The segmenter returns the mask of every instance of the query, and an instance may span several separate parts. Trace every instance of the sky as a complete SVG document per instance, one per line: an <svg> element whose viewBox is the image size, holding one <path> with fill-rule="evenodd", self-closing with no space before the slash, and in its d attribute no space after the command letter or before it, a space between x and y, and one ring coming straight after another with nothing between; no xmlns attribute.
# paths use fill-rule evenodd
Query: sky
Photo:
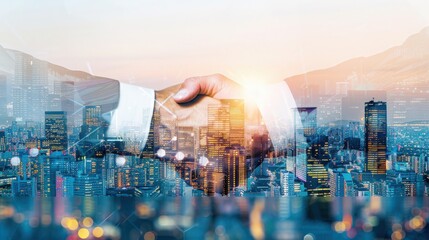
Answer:
<svg viewBox="0 0 429 240"><path fill-rule="evenodd" d="M18 0L12 1L0 0L0 46L23 51L41 59L75 70L81 70L97 75L158 89L182 82L187 77L221 73L243 84L275 82L290 76L317 69L327 68L354 57L369 56L402 43L409 36L429 25L429 1L369 0L288 1L222 0L212 1L194 0L180 1L152 0L148 1L78 0Z"/></svg>

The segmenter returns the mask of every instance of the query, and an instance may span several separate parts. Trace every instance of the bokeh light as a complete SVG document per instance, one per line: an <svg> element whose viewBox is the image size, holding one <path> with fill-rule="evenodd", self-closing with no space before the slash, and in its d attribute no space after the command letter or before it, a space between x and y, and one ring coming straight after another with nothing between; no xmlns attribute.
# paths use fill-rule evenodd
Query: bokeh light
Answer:
<svg viewBox="0 0 429 240"><path fill-rule="evenodd" d="M144 234L144 240L155 240L156 238L154 233L152 232L148 232Z"/></svg>
<svg viewBox="0 0 429 240"><path fill-rule="evenodd" d="M87 217L83 219L82 224L83 226L88 228L92 227L93 223L93 219L89 217Z"/></svg>
<svg viewBox="0 0 429 240"><path fill-rule="evenodd" d="M99 238L103 237L104 233L104 232L103 228L99 227L95 227L92 232L92 233L95 238Z"/></svg>
<svg viewBox="0 0 429 240"><path fill-rule="evenodd" d="M162 158L166 156L166 151L163 149L159 149L156 154L157 154L158 157Z"/></svg>
<svg viewBox="0 0 429 240"><path fill-rule="evenodd" d="M175 158L180 161L181 161L185 158L185 154L184 153L179 151L179 152L176 153Z"/></svg>
<svg viewBox="0 0 429 240"><path fill-rule="evenodd" d="M119 167L123 167L126 163L126 158L122 156L118 156L116 159L116 165Z"/></svg>
<svg viewBox="0 0 429 240"><path fill-rule="evenodd" d="M12 157L10 161L12 166L16 166L20 165L21 161L19 157Z"/></svg>
<svg viewBox="0 0 429 240"><path fill-rule="evenodd" d="M31 148L29 152L30 157L37 157L39 153L39 149L35 148Z"/></svg>
<svg viewBox="0 0 429 240"><path fill-rule="evenodd" d="M204 167L207 166L207 165L209 162L208 158L207 158L203 156L199 158L199 165Z"/></svg>
<svg viewBox="0 0 429 240"><path fill-rule="evenodd" d="M85 228L81 228L78 232L78 236L82 239L86 239L88 238L90 234L89 230Z"/></svg>

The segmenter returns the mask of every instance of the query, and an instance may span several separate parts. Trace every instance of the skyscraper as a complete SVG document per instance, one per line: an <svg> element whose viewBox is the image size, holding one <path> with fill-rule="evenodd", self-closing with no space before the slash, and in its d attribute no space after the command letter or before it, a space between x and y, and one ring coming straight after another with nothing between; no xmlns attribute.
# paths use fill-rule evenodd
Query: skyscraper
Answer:
<svg viewBox="0 0 429 240"><path fill-rule="evenodd" d="M99 106L86 106L83 115L83 123L80 136L81 139L92 140L100 140L103 138L104 134L103 123L101 115L101 107Z"/></svg>
<svg viewBox="0 0 429 240"><path fill-rule="evenodd" d="M62 111L46 111L45 114L45 136L49 142L50 150L53 151L62 151L67 150L68 146L67 131L67 119L66 112Z"/></svg>
<svg viewBox="0 0 429 240"><path fill-rule="evenodd" d="M376 102L374 100L365 103L365 156L366 154L365 170L370 172L373 174L386 174L386 166L387 126L387 111L386 102L381 102L383 101Z"/></svg>
<svg viewBox="0 0 429 240"><path fill-rule="evenodd" d="M101 178L98 174L90 175L78 174L78 175L75 180L75 188L74 190L75 196L102 196L103 194L103 183Z"/></svg>
<svg viewBox="0 0 429 240"><path fill-rule="evenodd" d="M317 108L315 107L300 107L296 109L295 116L295 130L302 134L305 138L313 136L316 134L317 126Z"/></svg>
<svg viewBox="0 0 429 240"><path fill-rule="evenodd" d="M5 123L7 119L7 115L8 91L8 84L6 76L2 75L0 75L0 124L4 124Z"/></svg>
<svg viewBox="0 0 429 240"><path fill-rule="evenodd" d="M74 195L74 186L75 178L71 176L67 176L60 173L62 172L57 171L56 174L56 192L55 196L60 197L73 197Z"/></svg>
<svg viewBox="0 0 429 240"><path fill-rule="evenodd" d="M38 122L43 122L43 113L47 110L48 100L48 63L46 62L35 59L31 56L20 53L16 53L15 66L15 74L12 83L13 114L15 118L26 120L30 120Z"/></svg>
<svg viewBox="0 0 429 240"><path fill-rule="evenodd" d="M235 145L225 149L225 155L227 171L227 186L228 184L227 192L233 191L236 187L240 187L246 190L247 184L247 173L245 165L246 159L245 153L245 149L239 145Z"/></svg>
<svg viewBox="0 0 429 240"><path fill-rule="evenodd" d="M217 163L216 168L218 172L224 172L225 170L224 157L225 149L233 145L244 146L245 139L244 138L244 102L241 100L221 100L220 105L209 105L208 110L207 146L207 149L209 160Z"/></svg>
<svg viewBox="0 0 429 240"><path fill-rule="evenodd" d="M374 90L349 90L346 96L342 98L342 108L341 106L342 114L342 120L346 120L359 122L363 123L363 114L362 103L364 99L368 99L373 97L384 101L387 99L387 95L386 91Z"/></svg>
<svg viewBox="0 0 429 240"><path fill-rule="evenodd" d="M221 100L220 104L208 105L207 147L207 155L210 161L215 163L214 170L218 173L225 173L217 176L225 176L223 180L226 185L224 186L223 194L228 194L228 191L237 186L236 184L244 183L243 176L245 175L244 171L245 157L240 156L234 157L235 151L231 152L231 146L238 149L244 147L244 102L241 100ZM241 176L239 169L243 169ZM217 182L222 182L218 180Z"/></svg>
<svg viewBox="0 0 429 240"><path fill-rule="evenodd" d="M177 144L178 150L182 152L187 156L195 157L195 137L194 128L192 127L184 127L180 126L178 127L177 128Z"/></svg>
<svg viewBox="0 0 429 240"><path fill-rule="evenodd" d="M355 196L354 190L354 186L352 178L350 173L341 168L337 168L339 169L330 169L328 170L329 174L330 188L330 193L331 197L351 197Z"/></svg>
<svg viewBox="0 0 429 240"><path fill-rule="evenodd" d="M6 151L6 145L7 147L6 141L6 137L5 132L6 131L2 130L0 132L0 152L2 152Z"/></svg>
<svg viewBox="0 0 429 240"><path fill-rule="evenodd" d="M294 196L294 185L295 175L291 172L288 171L284 169L280 171L280 181L281 195L286 196Z"/></svg>
<svg viewBox="0 0 429 240"><path fill-rule="evenodd" d="M36 180L35 178L29 179L22 179L18 177L18 179L13 180L12 183L12 194L13 196L22 197L36 197Z"/></svg>
<svg viewBox="0 0 429 240"><path fill-rule="evenodd" d="M295 109L294 114L294 154L295 160L295 174L297 178L305 182L307 181L307 154L308 144L316 134L317 128L317 108L313 107L300 107Z"/></svg>

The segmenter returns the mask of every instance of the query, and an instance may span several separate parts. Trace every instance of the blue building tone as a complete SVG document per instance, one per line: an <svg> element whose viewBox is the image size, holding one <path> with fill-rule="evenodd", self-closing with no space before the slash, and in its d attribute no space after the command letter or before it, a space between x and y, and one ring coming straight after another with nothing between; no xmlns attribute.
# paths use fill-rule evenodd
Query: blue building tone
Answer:
<svg viewBox="0 0 429 240"><path fill-rule="evenodd" d="M382 175L386 174L387 143L387 115L386 102L380 102L370 101L365 103L365 153L366 157L365 170L373 174L377 174Z"/></svg>
<svg viewBox="0 0 429 240"><path fill-rule="evenodd" d="M305 94L295 97L298 106L292 109L275 109L279 111L292 111L292 132L279 146L275 148L262 116L256 116L257 120L247 121L247 104L244 100L226 99L210 104L198 114L205 117L202 125L178 121L174 118L166 120L161 107L155 106L144 146L137 135L140 125L125 127L123 136L108 134L113 111L118 105L118 94L109 79L95 77L85 73L68 70L16 51L10 51L14 56L13 72L0 72L0 196L43 196L47 197L96 196L244 196L286 197L291 196L345 197L364 196L429 196L429 121L418 109L429 101L423 96L393 95L388 91L378 89L370 90L356 89L356 76L349 76L332 84L327 80L325 91L308 85ZM80 84L88 79L96 85L87 86ZM295 86L291 83L291 90L299 93ZM409 90L401 85L398 89Z"/></svg>

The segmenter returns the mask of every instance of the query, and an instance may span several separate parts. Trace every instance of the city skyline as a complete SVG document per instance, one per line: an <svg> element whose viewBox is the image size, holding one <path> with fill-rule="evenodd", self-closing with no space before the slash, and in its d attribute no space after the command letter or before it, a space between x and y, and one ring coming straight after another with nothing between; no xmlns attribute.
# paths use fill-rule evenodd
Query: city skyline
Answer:
<svg viewBox="0 0 429 240"><path fill-rule="evenodd" d="M365 196L380 195L417 196L428 193L428 154L425 149L429 143L419 132L425 132L429 126L427 119L407 121L406 115L416 112L416 117L421 116L419 107L428 100L419 96L418 102L399 94L397 99L383 90L360 90L353 87L353 79L347 78L332 85L333 95L305 94L298 98L294 116L294 137L286 140L280 148L274 148L263 120L248 121L245 100L232 100L208 101L206 105L193 112L189 112L190 116L199 115L198 122L180 121L161 104L156 106L151 122L146 145L141 145L140 135L141 127L128 119L122 137L107 134L112 115L119 99L115 81L65 69L20 52L3 49L3 56L16 56L1 63L13 68L13 72L1 73L0 82L7 89L11 89L0 102L7 113L1 115L2 129L0 133L1 176L4 182L0 192L7 195L78 196L108 195L119 196L131 195L158 196L208 195L253 196ZM372 97L384 104L383 110L370 110ZM425 32L417 34L413 39L426 39ZM315 95L322 104L306 105L315 101ZM406 89L409 83L404 80L400 89ZM294 95L299 92L291 82ZM314 94L314 87L306 89Z"/></svg>

